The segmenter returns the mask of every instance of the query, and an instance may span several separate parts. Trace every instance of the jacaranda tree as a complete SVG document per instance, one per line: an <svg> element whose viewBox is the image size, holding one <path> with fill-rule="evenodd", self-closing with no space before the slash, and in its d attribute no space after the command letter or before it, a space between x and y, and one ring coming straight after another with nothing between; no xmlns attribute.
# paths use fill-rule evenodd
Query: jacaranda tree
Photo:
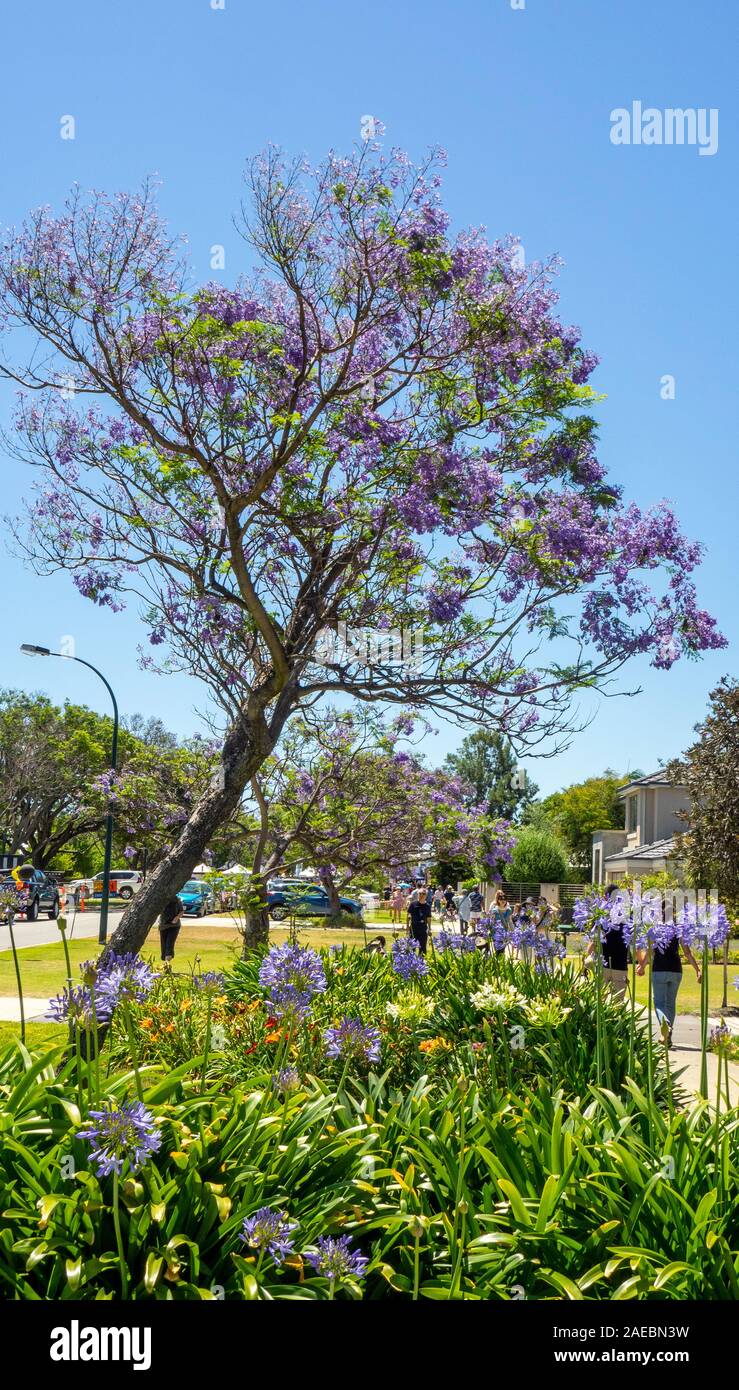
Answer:
<svg viewBox="0 0 739 1390"><path fill-rule="evenodd" d="M328 893L334 915L340 913L339 888L368 874L403 876L414 872L422 860L461 855L480 866L480 872L489 875L510 852L513 840L508 822L487 818L484 806L470 806L469 789L460 779L427 767L408 742L413 729L404 715L385 725L370 715L329 709L317 719L313 713L293 722L277 756L264 765L271 775L263 785L260 800L265 818L264 849L254 873L264 876L299 850L315 868Z"/></svg>
<svg viewBox="0 0 739 1390"><path fill-rule="evenodd" d="M346 159L332 154L316 169L271 149L249 166L241 221L250 267L239 283L194 285L182 251L167 237L148 184L138 196L73 193L60 217L43 207L7 240L0 258L0 306L7 343L5 374L22 386L12 450L34 466L38 484L25 545L40 571L68 570L81 594L114 612L137 595L150 636L146 665L184 669L206 682L226 713L220 769L114 934L116 950L139 949L163 902L179 887L272 749L293 712L329 693L437 712L470 724L491 723L521 748L568 729L573 691L595 687L639 652L661 668L722 641L710 616L699 608L691 579L701 548L685 540L666 504L646 512L624 503L597 460L589 381L596 360L555 314L554 264L524 266L513 241L489 242L480 230L453 233L439 194L438 155L418 166L370 141ZM404 661L390 636L400 629L424 636ZM389 633L366 659L357 632ZM353 636L332 646L324 633L338 629Z"/></svg>

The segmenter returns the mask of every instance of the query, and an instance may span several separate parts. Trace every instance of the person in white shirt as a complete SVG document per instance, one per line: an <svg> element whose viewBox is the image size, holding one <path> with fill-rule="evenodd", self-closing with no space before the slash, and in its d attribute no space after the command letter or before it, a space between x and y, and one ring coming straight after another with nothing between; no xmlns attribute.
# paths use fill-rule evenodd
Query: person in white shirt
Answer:
<svg viewBox="0 0 739 1390"><path fill-rule="evenodd" d="M462 936L468 933L472 911L472 902L471 895L468 891L461 899L457 907L457 911L460 922L460 929Z"/></svg>

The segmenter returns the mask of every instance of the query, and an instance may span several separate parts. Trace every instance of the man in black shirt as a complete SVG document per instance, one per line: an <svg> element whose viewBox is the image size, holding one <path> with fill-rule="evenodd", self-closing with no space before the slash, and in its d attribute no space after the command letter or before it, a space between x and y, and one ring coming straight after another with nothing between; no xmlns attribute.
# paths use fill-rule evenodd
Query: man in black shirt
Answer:
<svg viewBox="0 0 739 1390"><path fill-rule="evenodd" d="M161 913L159 926L161 949L161 959L165 962L171 962L174 957L175 942L180 930L180 921L182 913L182 902L176 895L167 904Z"/></svg>
<svg viewBox="0 0 739 1390"><path fill-rule="evenodd" d="M418 942L421 955L426 955L429 925L431 916L431 905L427 899L427 891L424 887L418 890L417 900L409 902L407 910L411 938Z"/></svg>

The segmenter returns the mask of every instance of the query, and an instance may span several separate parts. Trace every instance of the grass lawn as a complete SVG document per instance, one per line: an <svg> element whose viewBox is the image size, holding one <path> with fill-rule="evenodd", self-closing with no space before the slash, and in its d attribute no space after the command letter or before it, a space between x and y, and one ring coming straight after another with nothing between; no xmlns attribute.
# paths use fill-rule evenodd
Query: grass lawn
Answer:
<svg viewBox="0 0 739 1390"><path fill-rule="evenodd" d="M228 968L240 951L240 937L233 922L224 917L219 925L203 925L196 919L184 924L177 941L175 967L178 972ZM67 978L62 945L60 939L58 944L26 947L19 951L24 994L29 997L49 998L61 991ZM343 943L352 946L363 946L366 934L358 929L329 929L307 926L301 928L300 940L317 948ZM700 1010L700 989L693 970L687 966L678 998L678 1012L697 1014ZM98 954L99 944L92 938L72 939L69 944L73 975L77 982L77 968L81 962ZM17 992L12 953L0 952L0 996L15 996ZM388 912L381 910L366 915L366 933L368 938L382 932L390 942L393 930L390 924ZM710 965L709 970L709 1005L714 1011L722 1005L722 965ZM733 988L733 981L739 974L737 966L729 966L729 1006L739 1005L739 992ZM158 934L153 931L142 954L156 963L158 959ZM288 939L289 927L274 925L270 932L270 941L279 944ZM647 999L647 979L637 977L637 999L645 1004ZM5 1031L17 1034L17 1024L0 1024ZM32 1024L29 1028L53 1029L54 1025Z"/></svg>
<svg viewBox="0 0 739 1390"><path fill-rule="evenodd" d="M202 925L196 919L183 925L176 946L175 970L180 971L226 969L240 953L241 941L235 926L224 918L222 925ZM19 950L23 990L28 997L49 998L61 991L66 981L66 968L61 938L58 944L26 947ZM300 940L317 948L342 943L354 946L364 944L365 933L357 929L341 930L307 926L301 929ZM77 983L77 969L80 963L97 955L100 949L95 938L84 938L77 940L73 937L69 944L73 978ZM15 996L17 992L12 952L0 952L0 996ZM142 954L156 963L159 958L157 932L152 932ZM279 944L288 939L289 927L276 925L271 928L270 941ZM387 922L376 924L368 919L366 937L371 938L383 925L388 936Z"/></svg>

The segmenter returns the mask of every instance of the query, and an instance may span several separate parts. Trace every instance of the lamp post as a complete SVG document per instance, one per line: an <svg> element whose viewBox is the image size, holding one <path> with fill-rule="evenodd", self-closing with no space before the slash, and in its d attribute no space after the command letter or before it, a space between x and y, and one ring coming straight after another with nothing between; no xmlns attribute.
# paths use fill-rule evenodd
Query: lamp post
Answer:
<svg viewBox="0 0 739 1390"><path fill-rule="evenodd" d="M114 693L108 681L99 669L81 658L64 653L52 651L48 648L32 644L22 644L21 650L24 654L34 656L50 656L73 660L93 671L104 684L111 698L113 709L113 730L110 762L111 770L115 771L117 764L118 736L118 707ZM113 826L113 818L110 802L106 823L103 880L98 940L103 946L106 942L109 906Z"/></svg>

